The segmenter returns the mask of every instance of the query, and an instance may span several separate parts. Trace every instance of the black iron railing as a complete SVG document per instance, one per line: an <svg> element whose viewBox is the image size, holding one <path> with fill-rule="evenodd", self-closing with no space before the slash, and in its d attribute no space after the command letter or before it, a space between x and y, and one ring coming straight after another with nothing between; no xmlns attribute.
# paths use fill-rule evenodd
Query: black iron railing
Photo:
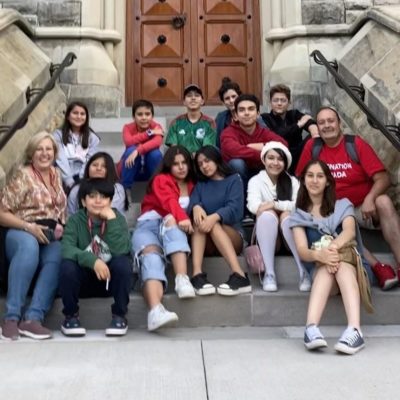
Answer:
<svg viewBox="0 0 400 400"><path fill-rule="evenodd" d="M340 88L344 90L366 115L368 123L375 129L380 130L398 151L400 151L400 125L385 125L378 119L364 102L365 90L362 84L359 86L352 86L347 84L338 72L338 63L335 61L328 61L319 50L314 50L310 55L317 64L325 66L330 74L334 77L335 81Z"/></svg>
<svg viewBox="0 0 400 400"><path fill-rule="evenodd" d="M26 96L27 106L12 125L0 125L0 152L18 129L23 128L27 122L30 115L47 93L53 89L58 78L65 68L71 65L76 57L74 53L70 52L65 57L61 64L50 64L50 75L51 77L43 88L32 88L28 87L25 94Z"/></svg>

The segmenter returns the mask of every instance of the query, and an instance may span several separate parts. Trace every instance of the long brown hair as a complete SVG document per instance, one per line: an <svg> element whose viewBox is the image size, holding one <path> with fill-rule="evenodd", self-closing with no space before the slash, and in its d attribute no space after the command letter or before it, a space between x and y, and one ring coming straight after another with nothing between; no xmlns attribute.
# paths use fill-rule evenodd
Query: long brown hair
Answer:
<svg viewBox="0 0 400 400"><path fill-rule="evenodd" d="M75 107L79 107L84 109L86 114L86 120L82 127L81 126L80 132L82 135L82 141L81 139L82 148L86 149L89 145L89 136L91 131L92 131L89 125L89 112L87 106L83 103L79 101L72 101L67 107L63 124L61 128L62 136L62 141L64 145L67 145L70 140L69 134L72 130L72 126L68 119L72 111Z"/></svg>
<svg viewBox="0 0 400 400"><path fill-rule="evenodd" d="M184 158L188 166L188 173L185 179L185 182L193 181L195 180L195 176L193 163L190 152L184 147L180 145L176 145L169 147L165 153L161 162L151 178L148 183L146 192L151 194L152 190L152 185L155 177L159 174L171 174L171 170L174 163L176 155L182 155Z"/></svg>
<svg viewBox="0 0 400 400"><path fill-rule="evenodd" d="M296 207L304 211L308 212L311 206L312 206L312 202L307 189L305 185L305 177L308 171L311 166L316 164L320 166L324 174L327 179L327 185L324 190L320 212L323 217L333 214L336 200L335 185L335 181L331 173L327 164L320 160L310 160L305 166L299 178L300 180L300 186L296 202Z"/></svg>

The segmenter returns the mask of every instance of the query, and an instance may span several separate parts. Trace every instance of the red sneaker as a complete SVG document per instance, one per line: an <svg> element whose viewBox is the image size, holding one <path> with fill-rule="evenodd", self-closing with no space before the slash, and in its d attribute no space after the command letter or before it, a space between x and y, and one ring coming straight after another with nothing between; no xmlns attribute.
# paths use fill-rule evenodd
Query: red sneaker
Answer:
<svg viewBox="0 0 400 400"><path fill-rule="evenodd" d="M399 279L397 275L391 266L387 264L377 263L371 267L374 273L378 280L379 286L380 286L382 290L388 290L398 285Z"/></svg>

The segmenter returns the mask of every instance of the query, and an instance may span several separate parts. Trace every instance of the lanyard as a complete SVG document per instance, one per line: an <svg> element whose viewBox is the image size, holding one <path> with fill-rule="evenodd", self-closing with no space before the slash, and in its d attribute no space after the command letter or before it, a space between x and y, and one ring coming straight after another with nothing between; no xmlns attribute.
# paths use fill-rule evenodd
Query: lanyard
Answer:
<svg viewBox="0 0 400 400"><path fill-rule="evenodd" d="M57 191L55 185L55 177L50 168L50 185L53 190L53 192L50 190L45 181L41 173L31 164L31 167L34 174L43 184L48 192L51 198L51 201L54 208L56 208L56 203Z"/></svg>

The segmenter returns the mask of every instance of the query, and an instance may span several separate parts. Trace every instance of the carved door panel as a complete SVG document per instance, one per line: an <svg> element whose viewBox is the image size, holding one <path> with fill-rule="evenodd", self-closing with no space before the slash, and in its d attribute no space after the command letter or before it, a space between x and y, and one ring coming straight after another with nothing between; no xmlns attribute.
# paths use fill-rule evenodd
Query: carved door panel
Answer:
<svg viewBox="0 0 400 400"><path fill-rule="evenodd" d="M165 104L181 103L182 92L185 84L190 78L190 42L184 39L190 35L191 27L189 12L190 1L176 0L161 1L153 0L128 0L127 7L128 16L132 22L132 29L127 36L127 62L131 64L127 66L127 104L132 104L134 99L145 98L158 104Z"/></svg>
<svg viewBox="0 0 400 400"><path fill-rule="evenodd" d="M200 39L198 43L199 55L199 83L204 89L209 103L219 103L218 92L223 77L228 76L239 84L243 92L250 92L260 96L260 81L258 76L260 55L259 45L254 35L259 32L258 23L258 9L254 10L257 2L242 0L230 0L226 1L216 0L204 0L198 2L198 30Z"/></svg>
<svg viewBox="0 0 400 400"><path fill-rule="evenodd" d="M207 104L219 104L218 89L224 76L228 76L239 83L244 92L250 91L260 96L260 52L258 0L127 0L127 57L126 102L129 106L135 99L146 98L158 104L181 104L183 88L190 83L198 83L203 89Z"/></svg>

